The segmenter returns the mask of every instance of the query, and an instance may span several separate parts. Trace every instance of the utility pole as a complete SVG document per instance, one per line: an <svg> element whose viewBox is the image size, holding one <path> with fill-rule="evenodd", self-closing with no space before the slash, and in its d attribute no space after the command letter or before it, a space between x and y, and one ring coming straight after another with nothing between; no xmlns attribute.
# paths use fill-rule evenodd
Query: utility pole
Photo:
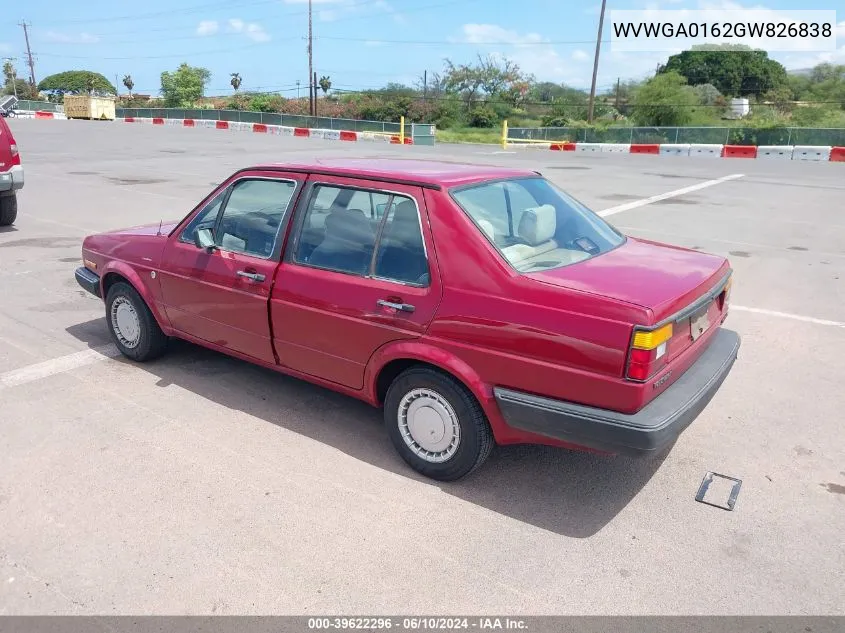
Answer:
<svg viewBox="0 0 845 633"><path fill-rule="evenodd" d="M310 113L313 117L315 113L316 107L314 87L312 82L313 72L313 46L312 23L312 0L308 0L308 54L309 76L309 87Z"/></svg>
<svg viewBox="0 0 845 633"><path fill-rule="evenodd" d="M32 25L22 21L19 25L23 27L27 51L28 65L30 69L30 82L33 92L36 90L36 82L34 68L34 62L29 40L28 35L28 27Z"/></svg>
<svg viewBox="0 0 845 633"><path fill-rule="evenodd" d="M313 116L318 116L317 107L317 74L315 71L313 74L313 88L314 86L313 93Z"/></svg>
<svg viewBox="0 0 845 633"><path fill-rule="evenodd" d="M603 24L606 6L606 0L602 0L598 30L592 78L591 90L589 99L588 122L593 123L594 106L597 76L598 66Z"/></svg>
<svg viewBox="0 0 845 633"><path fill-rule="evenodd" d="M618 76L617 81L616 87L615 106L617 112L620 106L620 79Z"/></svg>
<svg viewBox="0 0 845 633"><path fill-rule="evenodd" d="M296 80L297 97L297 101L300 97L300 80Z"/></svg>
<svg viewBox="0 0 845 633"><path fill-rule="evenodd" d="M424 110L425 112L425 108L427 96L427 70L424 70L424 77L423 98L423 102Z"/></svg>

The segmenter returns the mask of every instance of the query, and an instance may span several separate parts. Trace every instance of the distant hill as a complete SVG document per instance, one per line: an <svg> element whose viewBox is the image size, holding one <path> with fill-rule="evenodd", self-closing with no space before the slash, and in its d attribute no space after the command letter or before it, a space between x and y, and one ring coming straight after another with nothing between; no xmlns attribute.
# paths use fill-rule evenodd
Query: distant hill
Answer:
<svg viewBox="0 0 845 633"><path fill-rule="evenodd" d="M803 68L801 69L795 69L787 70L787 74L791 75L802 76L809 76L812 72L813 68Z"/></svg>

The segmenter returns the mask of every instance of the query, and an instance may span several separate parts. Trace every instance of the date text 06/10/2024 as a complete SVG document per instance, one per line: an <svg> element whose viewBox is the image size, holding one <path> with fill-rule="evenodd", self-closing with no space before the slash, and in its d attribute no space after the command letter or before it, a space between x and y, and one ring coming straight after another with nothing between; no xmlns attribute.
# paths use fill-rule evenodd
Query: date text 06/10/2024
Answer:
<svg viewBox="0 0 845 633"><path fill-rule="evenodd" d="M391 629L432 631L437 630L527 630L527 625L523 620L505 617L479 617L475 618L459 617L402 617L398 618L384 617L316 617L308 619L308 629L317 630L387 630Z"/></svg>

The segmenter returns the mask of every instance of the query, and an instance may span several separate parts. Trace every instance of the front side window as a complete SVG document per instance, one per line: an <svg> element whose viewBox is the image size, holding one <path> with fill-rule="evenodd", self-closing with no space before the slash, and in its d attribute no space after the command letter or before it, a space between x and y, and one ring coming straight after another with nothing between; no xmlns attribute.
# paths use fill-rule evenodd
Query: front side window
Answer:
<svg viewBox="0 0 845 633"><path fill-rule="evenodd" d="M235 184L224 209L215 236L215 244L224 250L266 258L271 256L284 214L296 188L296 182L264 179L244 179Z"/></svg>
<svg viewBox="0 0 845 633"><path fill-rule="evenodd" d="M293 256L295 262L319 268L363 276L370 276L417 285L427 285L429 281L428 268L417 206L411 198L403 195L327 185L316 185L305 213Z"/></svg>
<svg viewBox="0 0 845 633"><path fill-rule="evenodd" d="M486 182L453 190L451 195L508 262L519 272L535 272L573 264L602 254L622 244L625 238L602 219L544 178L538 177Z"/></svg>
<svg viewBox="0 0 845 633"><path fill-rule="evenodd" d="M179 239L183 242L194 244L197 231L201 229L208 229L213 231L219 211L228 189L224 189L217 194L190 222L182 232Z"/></svg>

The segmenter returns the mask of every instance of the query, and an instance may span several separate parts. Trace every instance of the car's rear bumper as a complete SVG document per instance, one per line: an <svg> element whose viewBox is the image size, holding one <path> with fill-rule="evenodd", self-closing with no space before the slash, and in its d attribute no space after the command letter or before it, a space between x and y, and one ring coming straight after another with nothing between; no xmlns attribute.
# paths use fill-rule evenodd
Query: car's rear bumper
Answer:
<svg viewBox="0 0 845 633"><path fill-rule="evenodd" d="M75 272L75 277L80 286L95 296L101 298L100 276L85 267L78 267Z"/></svg>
<svg viewBox="0 0 845 633"><path fill-rule="evenodd" d="M721 328L715 335L711 343L698 360L662 394L636 413L628 414L551 399L497 387L493 391L506 424L515 428L581 446L612 453L635 454L651 453L674 441L693 421L707 405L730 371L738 354L740 339L738 333Z"/></svg>
<svg viewBox="0 0 845 633"><path fill-rule="evenodd" d="M24 173L22 165L13 165L8 171L0 172L0 192L4 192L16 191L20 189L24 186Z"/></svg>

